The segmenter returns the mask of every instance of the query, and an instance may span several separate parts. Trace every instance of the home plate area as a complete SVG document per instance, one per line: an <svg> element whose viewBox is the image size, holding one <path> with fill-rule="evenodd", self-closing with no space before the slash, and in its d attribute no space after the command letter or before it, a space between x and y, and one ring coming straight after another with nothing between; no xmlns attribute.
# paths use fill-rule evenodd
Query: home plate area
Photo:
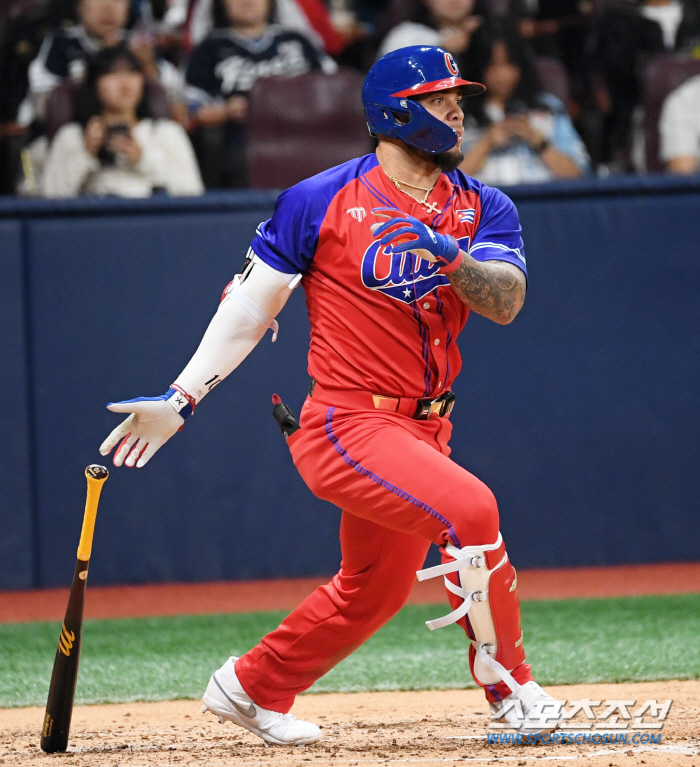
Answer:
<svg viewBox="0 0 700 767"><path fill-rule="evenodd" d="M556 744L528 744L487 743L490 716L481 691L471 690L300 695L293 712L297 717L321 724L324 738L317 744L297 748L265 747L259 739L233 724L220 725L213 715L202 715L198 701L180 701L75 707L69 749L65 754L45 755L38 747L43 710L37 707L0 710L0 762L3 766L53 764L99 767L144 767L148 765L273 765L277 767L316 765L367 765L391 763L450 765L473 763L535 764L616 767L700 767L700 681L674 681L666 682L563 686L546 688L560 700L674 700L662 730L653 732L655 743L646 734L633 743L631 730L627 742Z"/></svg>

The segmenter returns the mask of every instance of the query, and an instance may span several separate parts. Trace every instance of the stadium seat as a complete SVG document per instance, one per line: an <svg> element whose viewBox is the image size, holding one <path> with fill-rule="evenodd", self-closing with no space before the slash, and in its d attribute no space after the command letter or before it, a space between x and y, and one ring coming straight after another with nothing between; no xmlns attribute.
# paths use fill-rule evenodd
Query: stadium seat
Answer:
<svg viewBox="0 0 700 767"><path fill-rule="evenodd" d="M75 119L76 100L79 84L66 79L52 90L47 99L46 108L46 130L47 135L50 141L64 124L71 122ZM148 103L147 116L156 119L169 117L170 113L168 98L165 91L160 84L147 80L146 85L147 105Z"/></svg>
<svg viewBox="0 0 700 767"><path fill-rule="evenodd" d="M556 96L566 106L569 99L569 84L568 75L564 66L558 59L552 57L538 56L535 60L535 67L541 90Z"/></svg>
<svg viewBox="0 0 700 767"><path fill-rule="evenodd" d="M656 59L649 64L644 72L643 83L644 125L646 168L648 172L658 172L664 170L664 164L659 155L660 145L659 122L664 101L669 94L687 80L696 75L700 75L700 60L684 58L672 55L666 55Z"/></svg>
<svg viewBox="0 0 700 767"><path fill-rule="evenodd" d="M310 176L373 150L373 142L368 133L361 101L362 75L352 70L342 69L335 74L312 73L292 78L266 78L258 80L250 94L250 101L247 148L250 182L252 188L286 188Z"/></svg>

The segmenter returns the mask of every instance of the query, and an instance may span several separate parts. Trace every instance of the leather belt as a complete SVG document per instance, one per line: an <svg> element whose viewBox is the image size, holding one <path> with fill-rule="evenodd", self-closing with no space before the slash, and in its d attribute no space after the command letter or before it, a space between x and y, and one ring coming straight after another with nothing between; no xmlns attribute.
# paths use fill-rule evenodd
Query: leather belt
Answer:
<svg viewBox="0 0 700 767"><path fill-rule="evenodd" d="M309 397L324 404L348 409L361 410L382 410L397 413L418 420L427 420L433 418L444 417L450 414L454 407L456 396L450 391L446 392L434 399L421 398L396 397L383 394L376 394L362 390L351 390L325 389L313 378L309 390Z"/></svg>

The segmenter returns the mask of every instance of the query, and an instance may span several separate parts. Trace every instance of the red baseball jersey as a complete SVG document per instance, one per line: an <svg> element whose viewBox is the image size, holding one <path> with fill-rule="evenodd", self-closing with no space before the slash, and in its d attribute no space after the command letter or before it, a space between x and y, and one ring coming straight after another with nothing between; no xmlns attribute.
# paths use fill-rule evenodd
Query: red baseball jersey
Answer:
<svg viewBox="0 0 700 767"><path fill-rule="evenodd" d="M392 254L389 247L382 247L370 230L371 224L388 220L374 215L372 209L390 207L415 217L439 233L453 235L463 250L479 261L500 260L515 264L526 273L520 224L515 206L506 195L457 171L441 175L428 200L431 210L397 188L379 165L374 153L336 167L293 186L279 196L273 217L261 225L251 245L252 251L273 268L286 273L302 273L311 327L308 372L326 389L358 389L397 396L434 398L450 388L463 363L456 341L468 318L469 310L461 301L437 266L411 253Z"/></svg>

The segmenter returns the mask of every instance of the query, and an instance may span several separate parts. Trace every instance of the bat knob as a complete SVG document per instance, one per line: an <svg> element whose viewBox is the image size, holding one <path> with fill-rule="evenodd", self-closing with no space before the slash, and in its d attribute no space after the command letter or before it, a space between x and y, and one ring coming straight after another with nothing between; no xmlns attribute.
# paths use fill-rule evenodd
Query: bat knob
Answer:
<svg viewBox="0 0 700 767"><path fill-rule="evenodd" d="M104 480L108 478L109 474L108 469L103 466L95 464L91 464L86 468L85 472L87 477L98 480Z"/></svg>

